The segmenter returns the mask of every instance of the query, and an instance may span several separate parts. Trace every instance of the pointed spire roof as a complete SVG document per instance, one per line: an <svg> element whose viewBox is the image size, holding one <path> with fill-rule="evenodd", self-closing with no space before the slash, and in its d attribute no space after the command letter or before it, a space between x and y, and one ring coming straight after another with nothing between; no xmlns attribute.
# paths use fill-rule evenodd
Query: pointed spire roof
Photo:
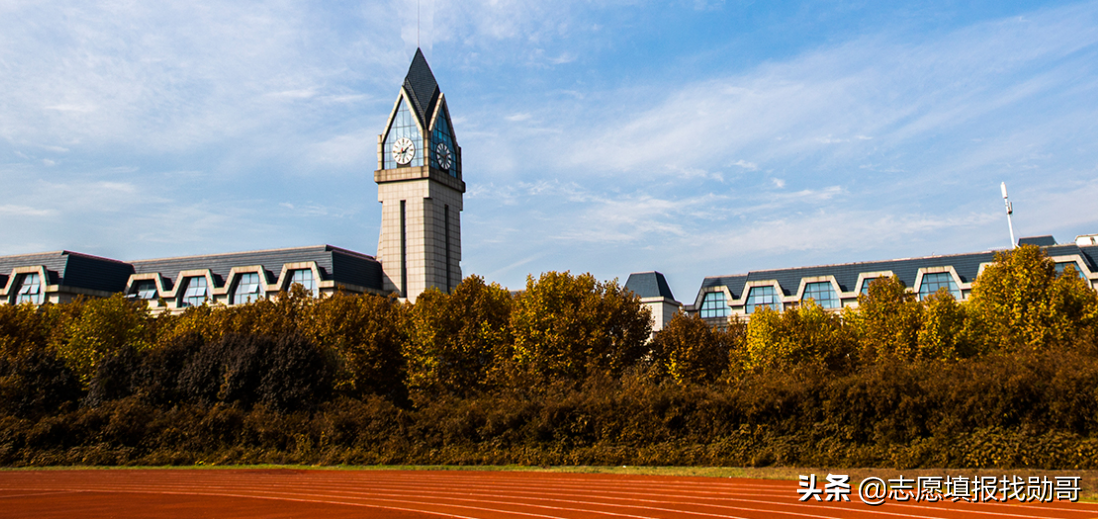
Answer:
<svg viewBox="0 0 1098 519"><path fill-rule="evenodd" d="M404 82L404 87L411 98L412 104L424 125L428 125L430 115L434 110L440 92L434 76L421 50L418 47Z"/></svg>

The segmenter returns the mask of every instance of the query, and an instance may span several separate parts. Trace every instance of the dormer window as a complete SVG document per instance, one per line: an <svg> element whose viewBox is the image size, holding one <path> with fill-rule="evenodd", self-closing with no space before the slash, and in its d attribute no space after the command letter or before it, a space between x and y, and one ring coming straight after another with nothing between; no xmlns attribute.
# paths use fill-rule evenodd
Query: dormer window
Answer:
<svg viewBox="0 0 1098 519"><path fill-rule="evenodd" d="M315 297L317 294L317 290L312 271L311 269L299 269L290 271L290 287L294 284L300 284L304 289Z"/></svg>
<svg viewBox="0 0 1098 519"><path fill-rule="evenodd" d="M138 280L133 283L130 293L139 299L144 300L153 300L157 299L158 293L155 280L148 279L144 280Z"/></svg>
<svg viewBox="0 0 1098 519"><path fill-rule="evenodd" d="M806 284L802 302L812 298L816 304L826 309L832 309L839 308L841 305L839 298L830 282L815 282Z"/></svg>
<svg viewBox="0 0 1098 519"><path fill-rule="evenodd" d="M726 302L726 298L724 292L709 292L704 295L699 315L703 318L713 318L728 317L730 310Z"/></svg>
<svg viewBox="0 0 1098 519"><path fill-rule="evenodd" d="M949 272L941 272L939 273L928 273L923 275L919 291L919 299L922 300L936 293L942 288L946 288L955 300L961 300L962 295L955 282L952 276Z"/></svg>
<svg viewBox="0 0 1098 519"><path fill-rule="evenodd" d="M236 288L233 293L231 304L245 304L255 301L261 297L260 279L259 274L254 272L240 274L237 279Z"/></svg>
<svg viewBox="0 0 1098 519"><path fill-rule="evenodd" d="M782 306L774 286L761 286L751 287L745 308L747 314L753 313L758 309L762 307L769 307L776 311L782 311Z"/></svg>
<svg viewBox="0 0 1098 519"><path fill-rule="evenodd" d="M38 273L30 273L22 275L16 296L16 303L29 303L37 305L42 303L43 297L40 277Z"/></svg>
<svg viewBox="0 0 1098 519"><path fill-rule="evenodd" d="M1076 262L1072 261L1055 263L1055 270L1057 276L1063 275L1068 266L1073 267L1077 276L1082 279L1086 279L1084 274L1082 270Z"/></svg>
<svg viewBox="0 0 1098 519"><path fill-rule="evenodd" d="M203 304L208 300L207 279L203 276L190 277L185 279L185 289L179 306L183 307L198 306Z"/></svg>

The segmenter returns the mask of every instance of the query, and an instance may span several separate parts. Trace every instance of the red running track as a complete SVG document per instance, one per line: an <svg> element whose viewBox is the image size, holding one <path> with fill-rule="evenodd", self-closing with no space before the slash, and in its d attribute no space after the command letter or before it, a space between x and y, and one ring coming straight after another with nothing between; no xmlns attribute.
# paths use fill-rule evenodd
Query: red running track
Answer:
<svg viewBox="0 0 1098 519"><path fill-rule="evenodd" d="M71 518L141 517L146 518L283 518L306 517L341 518L576 518L693 518L860 518L871 519L917 518L940 519L1054 518L1077 519L1098 517L1098 503L902 503L890 501L874 508L860 502L855 492L851 503L799 502L796 481L530 472L435 471L240 470L43 470L0 472L0 517Z"/></svg>

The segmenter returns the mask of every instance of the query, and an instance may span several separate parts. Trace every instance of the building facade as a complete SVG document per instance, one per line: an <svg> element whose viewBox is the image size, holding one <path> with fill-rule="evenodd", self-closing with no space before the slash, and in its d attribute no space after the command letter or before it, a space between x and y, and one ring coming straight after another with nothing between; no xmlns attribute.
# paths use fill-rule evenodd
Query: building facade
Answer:
<svg viewBox="0 0 1098 519"><path fill-rule="evenodd" d="M684 312L698 315L711 324L718 326L725 324L734 316L748 316L764 306L779 311L797 306L810 298L826 309L837 310L847 306L857 306L859 295L867 292L869 283L878 277L897 276L920 300L945 287L957 300L968 300L974 281L984 268L994 261L995 251L973 253L771 270L752 271L744 274L705 277L692 304L681 307ZM1098 289L1098 235L1078 236L1073 244L1057 244L1051 235L1020 239L1019 244L1039 245L1055 263L1057 271L1064 272L1069 266L1093 288Z"/></svg>
<svg viewBox="0 0 1098 519"><path fill-rule="evenodd" d="M378 199L382 206L382 222L377 257L384 267L383 287L413 301L417 295L432 287L447 293L461 281L461 241L460 222L465 184L462 179L461 157L446 101L421 51L417 50L384 131L378 138L378 168L374 175L378 188Z"/></svg>
<svg viewBox="0 0 1098 519"><path fill-rule="evenodd" d="M79 296L104 298L121 291L131 298L145 300L155 309L178 312L201 304L242 304L273 295L297 283L318 297L337 292L391 294L413 301L421 292L433 288L449 293L461 280L461 240L460 217L465 189L461 169L461 156L446 101L424 57L418 48L378 142L378 169L373 173L382 207L382 225L376 257L329 245L132 261L122 261L69 251L0 256L0 304L66 303Z"/></svg>

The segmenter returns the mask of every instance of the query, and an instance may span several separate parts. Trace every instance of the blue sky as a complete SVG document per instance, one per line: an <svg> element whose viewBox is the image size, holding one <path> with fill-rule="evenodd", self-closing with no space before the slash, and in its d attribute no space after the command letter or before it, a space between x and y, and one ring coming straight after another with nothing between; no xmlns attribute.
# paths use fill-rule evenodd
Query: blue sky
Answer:
<svg viewBox="0 0 1098 519"><path fill-rule="evenodd" d="M998 183L1009 185L1018 236L1053 234L1061 243L1098 230L1098 2L719 2L421 0L419 41L450 105L464 161L463 271L518 289L530 273L564 269L623 281L631 271L665 272L679 301L692 302L703 277L755 270L986 250L1010 245ZM371 172L376 168L376 144L417 44L417 3L412 2L39 2L7 0L0 7L0 254L69 249L123 260L328 243L374 254L381 216Z"/></svg>

